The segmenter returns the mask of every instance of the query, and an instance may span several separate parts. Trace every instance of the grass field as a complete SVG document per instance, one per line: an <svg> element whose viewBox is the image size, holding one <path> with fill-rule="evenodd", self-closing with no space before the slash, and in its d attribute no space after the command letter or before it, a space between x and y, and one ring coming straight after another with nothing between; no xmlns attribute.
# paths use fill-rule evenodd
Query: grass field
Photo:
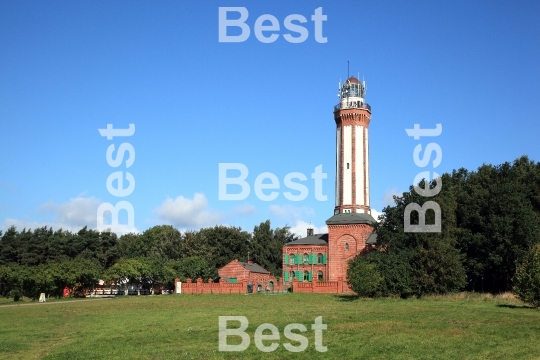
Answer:
<svg viewBox="0 0 540 360"><path fill-rule="evenodd" d="M540 310L527 307L510 297L496 297L474 294L468 294L420 299L359 299L334 295L287 294L283 295L184 295L136 296L111 299L0 307L0 359L30 359L34 358L57 359L234 359L280 359L284 358L359 359L540 359ZM283 336L283 328L290 323L303 323L308 329L309 346L305 352L289 353L281 344L275 352L265 353L258 351L253 341L254 330L262 323L272 323L280 329L281 343L291 342ZM251 344L245 352L227 353L218 351L218 316L245 315L249 321L247 332L251 337ZM309 327L319 315L328 328L323 334L323 344L329 348L325 354L315 351L313 331Z"/></svg>

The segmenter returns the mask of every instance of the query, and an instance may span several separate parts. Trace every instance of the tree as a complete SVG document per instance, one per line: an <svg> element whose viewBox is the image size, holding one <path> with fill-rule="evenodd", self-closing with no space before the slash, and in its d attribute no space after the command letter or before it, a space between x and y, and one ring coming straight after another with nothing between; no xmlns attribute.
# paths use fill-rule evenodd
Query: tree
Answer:
<svg viewBox="0 0 540 360"><path fill-rule="evenodd" d="M416 249L412 252L411 263L413 269L412 274L412 292L417 295L434 294L443 294L462 290L466 284L466 276L464 267L462 266L463 256L450 244L442 238L429 234L432 236L427 235L424 244Z"/></svg>
<svg viewBox="0 0 540 360"><path fill-rule="evenodd" d="M103 273L103 269L99 262L95 259L89 259L78 257L79 258L58 263L58 271L59 275L57 278L57 288L61 291L65 285L73 290L76 295L83 294L85 290L90 288L99 281Z"/></svg>
<svg viewBox="0 0 540 360"><path fill-rule="evenodd" d="M111 281L117 284L136 283L140 282L141 278L141 269L143 266L139 260L135 259L127 259L123 258L118 261L113 265L106 270L103 275L104 280L108 282Z"/></svg>
<svg viewBox="0 0 540 360"><path fill-rule="evenodd" d="M442 191L453 190L459 205L455 210L456 224L457 248L466 255L464 264L469 282L468 286L469 290L496 292L508 291L512 288L511 280L516 271L516 264L520 262L528 251L540 238L540 231L536 193L540 185L540 166L524 156L511 163L505 163L499 166L483 165L475 172L470 172L464 169L454 171L450 180L446 182ZM446 184L451 185L445 190Z"/></svg>
<svg viewBox="0 0 540 360"><path fill-rule="evenodd" d="M395 205L384 208L381 222L375 225L378 238L377 249L365 255L369 262L375 265L383 279L378 289L378 295L398 295L402 297L413 295L419 296L436 293L441 294L461 290L465 285L465 270L463 266L463 256L456 247L456 223L455 210L458 205L451 186L450 175L444 174L441 181L446 185L438 195L430 199L438 203L441 208L442 229L441 233L412 233L404 231L404 215L406 206L411 203L417 203L421 205L427 200L416 193L412 187L401 196L394 196ZM426 224L434 223L435 215L433 211L428 211L426 215ZM411 223L418 223L418 213L411 213ZM432 181L429 185L421 181L420 187L433 187L437 184Z"/></svg>
<svg viewBox="0 0 540 360"><path fill-rule="evenodd" d="M249 245L250 258L274 275L279 275L282 271L282 249L284 244L297 239L296 235L290 232L290 227L286 226L282 228L271 229L270 219L254 227L253 237Z"/></svg>
<svg viewBox="0 0 540 360"><path fill-rule="evenodd" d="M179 277L181 280L185 281L189 278L194 281L199 277L203 279L213 278L217 277L217 272L215 268L207 263L205 259L195 256L184 258L178 261L171 262L166 265L166 267L171 269L174 271L175 277Z"/></svg>
<svg viewBox="0 0 540 360"><path fill-rule="evenodd" d="M536 244L525 257L523 261L517 270L513 280L514 284L513 289L514 293L523 301L530 304L535 307L540 307L540 244Z"/></svg>
<svg viewBox="0 0 540 360"><path fill-rule="evenodd" d="M200 230L197 235L198 240L205 247L210 250L208 254L198 255L203 258L217 270L236 258L242 261L247 260L247 253L249 250L249 244L251 240L251 234L243 230L239 227L216 226L212 228L205 228Z"/></svg>
<svg viewBox="0 0 540 360"><path fill-rule="evenodd" d="M131 233L122 235L118 242L119 256L126 258L147 258L167 260L173 260L181 258L181 247L182 237L181 232L169 225L160 225L149 228L141 234L137 234Z"/></svg>

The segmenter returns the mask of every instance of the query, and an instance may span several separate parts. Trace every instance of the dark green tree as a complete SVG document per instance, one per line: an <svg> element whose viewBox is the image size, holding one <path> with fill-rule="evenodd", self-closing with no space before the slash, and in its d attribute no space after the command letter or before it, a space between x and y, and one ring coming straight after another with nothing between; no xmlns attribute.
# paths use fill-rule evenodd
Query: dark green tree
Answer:
<svg viewBox="0 0 540 360"><path fill-rule="evenodd" d="M540 307L540 244L536 244L524 258L522 263L518 268L514 277L513 291L522 301L530 304L535 307Z"/></svg>
<svg viewBox="0 0 540 360"><path fill-rule="evenodd" d="M250 255L250 259L256 262L271 273L276 276L280 275L282 271L282 249L284 244L297 238L296 235L292 234L288 226L281 228L272 229L270 221L268 220L254 227L253 236L249 247Z"/></svg>

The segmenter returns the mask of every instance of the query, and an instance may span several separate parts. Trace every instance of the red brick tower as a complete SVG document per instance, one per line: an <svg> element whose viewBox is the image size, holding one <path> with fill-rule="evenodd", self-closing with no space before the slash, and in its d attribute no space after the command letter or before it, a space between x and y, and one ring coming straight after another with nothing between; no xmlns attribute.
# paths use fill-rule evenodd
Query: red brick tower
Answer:
<svg viewBox="0 0 540 360"><path fill-rule="evenodd" d="M369 190L369 163L368 130L371 114L371 108L365 101L366 85L354 77L350 77L339 89L340 103L334 107L334 117L336 124L336 193L334 214L345 213L370 213Z"/></svg>
<svg viewBox="0 0 540 360"><path fill-rule="evenodd" d="M334 107L334 117L336 124L336 187L334 216L327 220L329 254L328 252L329 280L336 280L340 277L346 280L347 262L366 248L366 243L375 243L375 235L371 224L375 221L371 216L369 196L369 161L368 128L371 116L371 108L365 101L366 85L354 77L350 77L344 84L339 86L339 104Z"/></svg>

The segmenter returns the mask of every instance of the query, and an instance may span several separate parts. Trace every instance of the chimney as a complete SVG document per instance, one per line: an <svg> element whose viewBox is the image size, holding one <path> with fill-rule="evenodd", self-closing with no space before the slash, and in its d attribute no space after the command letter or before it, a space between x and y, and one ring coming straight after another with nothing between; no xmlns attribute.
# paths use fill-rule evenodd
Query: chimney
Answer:
<svg viewBox="0 0 540 360"><path fill-rule="evenodd" d="M253 261L249 260L248 261L247 263L251 265L252 263L253 265Z"/></svg>
<svg viewBox="0 0 540 360"><path fill-rule="evenodd" d="M314 231L313 228L309 227L307 229L307 236L312 236L314 235Z"/></svg>

